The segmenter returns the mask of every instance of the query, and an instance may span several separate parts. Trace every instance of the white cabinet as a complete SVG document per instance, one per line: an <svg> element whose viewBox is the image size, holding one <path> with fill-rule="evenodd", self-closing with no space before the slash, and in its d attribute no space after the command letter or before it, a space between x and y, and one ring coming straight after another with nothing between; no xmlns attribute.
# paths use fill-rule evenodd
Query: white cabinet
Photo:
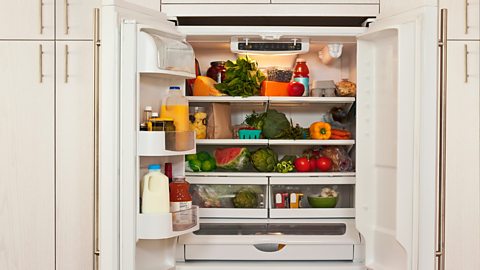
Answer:
<svg viewBox="0 0 480 270"><path fill-rule="evenodd" d="M480 0L440 0L440 7L448 9L448 39L473 39L480 40Z"/></svg>
<svg viewBox="0 0 480 270"><path fill-rule="evenodd" d="M101 0L63 0L61 1L56 1L56 20L55 25L56 35L56 39L92 39L93 33L93 22L94 18L92 9L101 7Z"/></svg>
<svg viewBox="0 0 480 270"><path fill-rule="evenodd" d="M12 270L35 269L54 269L55 257L55 200L54 187L55 183L54 142L54 41L36 42L0 41L0 122L2 126L0 133L0 195L0 240L0 268Z"/></svg>
<svg viewBox="0 0 480 270"><path fill-rule="evenodd" d="M201 1L193 0L163 0L161 4L183 4L187 3L196 4L243 4L256 3L260 3L269 4L271 0L219 0L199 0Z"/></svg>
<svg viewBox="0 0 480 270"><path fill-rule="evenodd" d="M130 2L137 5L151 9L156 11L160 11L160 0L127 0L125 1Z"/></svg>
<svg viewBox="0 0 480 270"><path fill-rule="evenodd" d="M447 165L446 214L446 269L465 270L480 269L480 211L480 172L479 168L480 160L480 87L479 81L480 57L480 41L448 41L447 110ZM467 50L467 59L463 56ZM467 71L468 78L464 77Z"/></svg>
<svg viewBox="0 0 480 270"><path fill-rule="evenodd" d="M0 39L54 39L54 10L55 0L37 0L33 1L21 0L16 1L3 1L0 10Z"/></svg>
<svg viewBox="0 0 480 270"><path fill-rule="evenodd" d="M300 1L292 0L271 0L271 3L281 3L302 4L337 4L335 3L342 4L379 4L381 0L298 0Z"/></svg>
<svg viewBox="0 0 480 270"><path fill-rule="evenodd" d="M70 42L60 41L56 43L56 154L56 246L57 254L56 269L82 270L87 269L92 269L93 259L94 173L94 105L93 80L93 43L89 41L74 41Z"/></svg>
<svg viewBox="0 0 480 270"><path fill-rule="evenodd" d="M434 7L438 6L438 0L400 0L402 1L396 0L380 0L380 13L378 18L388 17L406 12L419 8L424 7ZM456 0L451 0L454 1Z"/></svg>

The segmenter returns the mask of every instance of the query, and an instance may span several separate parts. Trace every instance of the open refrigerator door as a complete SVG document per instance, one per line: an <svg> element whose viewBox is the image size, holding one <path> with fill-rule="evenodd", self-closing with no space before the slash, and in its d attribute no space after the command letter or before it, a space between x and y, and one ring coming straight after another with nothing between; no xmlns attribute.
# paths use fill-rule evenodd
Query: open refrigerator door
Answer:
<svg viewBox="0 0 480 270"><path fill-rule="evenodd" d="M357 161L356 220L357 228L366 240L366 266L375 269L434 269L435 261L434 232L435 214L436 107L437 71L437 7L425 7L392 17L385 17L373 23L367 32L358 37L358 84Z"/></svg>

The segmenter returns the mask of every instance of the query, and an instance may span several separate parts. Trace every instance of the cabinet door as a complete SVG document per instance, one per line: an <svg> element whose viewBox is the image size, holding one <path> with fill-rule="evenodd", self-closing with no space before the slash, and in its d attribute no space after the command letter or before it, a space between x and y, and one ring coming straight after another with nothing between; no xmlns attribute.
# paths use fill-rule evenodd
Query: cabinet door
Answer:
<svg viewBox="0 0 480 270"><path fill-rule="evenodd" d="M130 2L137 5L148 8L153 10L160 11L160 0L127 0L125 1Z"/></svg>
<svg viewBox="0 0 480 270"><path fill-rule="evenodd" d="M480 0L440 0L440 8L448 8L448 39L480 39Z"/></svg>
<svg viewBox="0 0 480 270"><path fill-rule="evenodd" d="M0 39L54 39L54 10L55 0L36 0L32 1L22 0L16 0L14 1L3 1L0 10Z"/></svg>
<svg viewBox="0 0 480 270"><path fill-rule="evenodd" d="M480 198L479 194L480 186L480 151L479 147L480 141L480 86L479 82L480 56L480 41L475 42L453 41L448 43L447 92L447 147L446 151L447 155L446 220L446 269L465 270L480 269L480 211ZM468 54L464 59L465 49ZM465 71L468 76L465 81Z"/></svg>
<svg viewBox="0 0 480 270"><path fill-rule="evenodd" d="M93 203L94 197L94 105L93 82L93 44L89 41L76 41L66 42L56 43L56 178L56 220L57 270L80 270L93 269L93 227L94 207Z"/></svg>
<svg viewBox="0 0 480 270"><path fill-rule="evenodd" d="M93 33L93 22L94 18L92 9L101 7L101 0L63 0L59 1L57 0L56 5L56 39L92 39Z"/></svg>
<svg viewBox="0 0 480 270"><path fill-rule="evenodd" d="M162 0L162 4L183 4L187 3L194 4L239 4L258 3L269 4L271 0L219 0L171 0Z"/></svg>
<svg viewBox="0 0 480 270"><path fill-rule="evenodd" d="M0 57L1 61L0 70L0 122L2 126L0 133L0 201L0 269L18 270L31 269L54 269L55 251L54 212L55 202L54 185L55 181L54 166L54 50L53 41L38 42L30 41L0 41ZM43 74L41 82L39 74Z"/></svg>
<svg viewBox="0 0 480 270"><path fill-rule="evenodd" d="M346 4L379 4L380 0L298 0L300 1L292 0L271 0L271 3L280 3L305 4L331 4L335 3Z"/></svg>

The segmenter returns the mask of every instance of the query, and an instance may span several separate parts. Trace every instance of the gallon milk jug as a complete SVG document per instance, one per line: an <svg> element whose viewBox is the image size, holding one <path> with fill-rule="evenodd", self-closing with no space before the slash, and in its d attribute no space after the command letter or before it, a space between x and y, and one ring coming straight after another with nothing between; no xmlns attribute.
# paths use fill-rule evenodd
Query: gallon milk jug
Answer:
<svg viewBox="0 0 480 270"><path fill-rule="evenodd" d="M175 130L177 132L175 136L175 150L180 151L190 150L189 143L189 135L186 131L190 131L189 110L188 104L188 100L184 97L179 86L170 86L168 95L162 100L161 113L161 118L171 118L174 120Z"/></svg>
<svg viewBox="0 0 480 270"><path fill-rule="evenodd" d="M142 185L142 192L141 190L142 198L142 213L169 213L170 208L169 189L169 181L168 177L161 173L160 169L160 165L156 164L152 164L148 166L148 173L144 177Z"/></svg>

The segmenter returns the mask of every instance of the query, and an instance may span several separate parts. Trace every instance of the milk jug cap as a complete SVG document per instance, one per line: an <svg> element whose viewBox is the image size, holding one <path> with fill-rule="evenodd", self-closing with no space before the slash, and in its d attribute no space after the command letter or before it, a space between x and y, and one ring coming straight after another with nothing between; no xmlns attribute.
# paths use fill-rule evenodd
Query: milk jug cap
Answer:
<svg viewBox="0 0 480 270"><path fill-rule="evenodd" d="M148 165L148 170L160 170L161 166L158 164L152 164Z"/></svg>

